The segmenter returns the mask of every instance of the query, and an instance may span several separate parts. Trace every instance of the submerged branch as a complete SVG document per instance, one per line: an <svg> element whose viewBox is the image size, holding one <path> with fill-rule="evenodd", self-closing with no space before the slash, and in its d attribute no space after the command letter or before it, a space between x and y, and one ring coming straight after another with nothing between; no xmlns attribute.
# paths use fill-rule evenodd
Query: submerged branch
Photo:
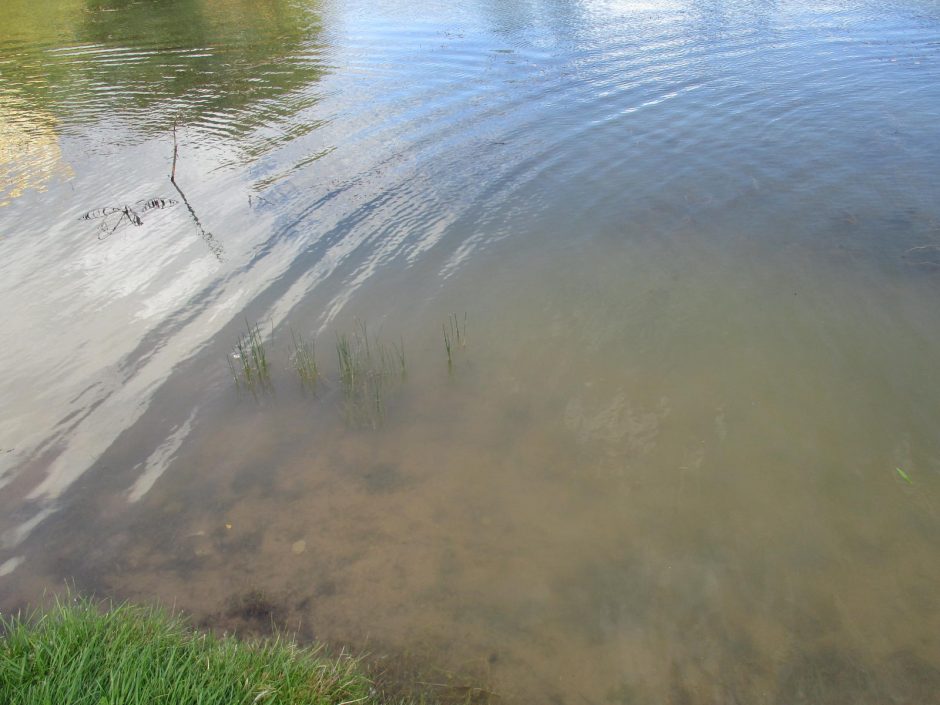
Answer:
<svg viewBox="0 0 940 705"><path fill-rule="evenodd" d="M178 155L178 145L176 131L176 122L174 122L173 129L173 137L174 141L171 173L169 178L171 183L179 194L183 202L190 214L197 228L198 233L201 238L206 244L212 254L222 263L223 257L224 249L221 243L216 239L212 233L205 229L185 194L177 183L175 178Z"/></svg>
<svg viewBox="0 0 940 705"><path fill-rule="evenodd" d="M176 131L177 126L176 121L174 121L173 128L173 135L174 141L173 156L171 173L170 177L170 181L175 185L175 179L176 169L178 154L178 145Z"/></svg>

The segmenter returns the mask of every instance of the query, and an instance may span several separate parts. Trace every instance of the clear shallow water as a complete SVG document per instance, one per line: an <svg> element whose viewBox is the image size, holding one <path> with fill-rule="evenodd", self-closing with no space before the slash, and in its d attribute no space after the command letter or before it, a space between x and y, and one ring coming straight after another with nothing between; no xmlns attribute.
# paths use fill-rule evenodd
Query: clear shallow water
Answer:
<svg viewBox="0 0 940 705"><path fill-rule="evenodd" d="M935 174L940 158L940 14L932 3L440 3L70 2L6 3L0 15L0 289L6 336L0 351L0 602L9 609L73 579L83 590L174 603L213 623L254 629L231 614L232 601L254 589L273 596L279 620L309 636L429 654L445 669L479 671L510 702L935 702L940 685L937 611L940 354L940 199ZM346 428L334 359L335 331L351 331L357 318L407 349L408 377L378 431ZM247 317L272 332L273 395L236 393L224 360ZM177 180L190 203L149 211L103 240L85 211L160 197L181 200L170 182L174 122L179 122ZM316 400L302 394L288 363L288 325L316 339L326 383ZM449 375L439 329L450 312L467 313L468 339Z"/></svg>

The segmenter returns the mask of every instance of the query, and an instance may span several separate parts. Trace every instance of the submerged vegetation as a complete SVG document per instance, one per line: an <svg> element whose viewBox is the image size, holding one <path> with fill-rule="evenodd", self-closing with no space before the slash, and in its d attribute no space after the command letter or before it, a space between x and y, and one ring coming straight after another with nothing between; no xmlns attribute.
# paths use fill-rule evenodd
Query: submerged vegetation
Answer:
<svg viewBox="0 0 940 705"><path fill-rule="evenodd" d="M448 372L453 373L455 361L455 356L458 350L464 348L466 344L466 336L467 314L464 312L463 325L463 330L456 313L449 315L447 320L442 326L445 351L447 356Z"/></svg>
<svg viewBox="0 0 940 705"><path fill-rule="evenodd" d="M301 388L317 396L321 386L332 387L331 382L335 380L342 392L342 415L350 427L378 429L385 423L389 404L408 376L404 339L388 341L371 334L365 321L356 321L351 333L337 331L335 344L338 364L335 378L322 373L318 362L316 340L307 338L289 325L290 339L288 345L289 364L300 380ZM260 389L267 389L272 386L270 365L266 345L258 324L253 325L246 320L247 331L239 337L228 359L229 368L236 387L256 393ZM442 327L448 373L453 375L460 355L467 345L467 313L462 318L450 313Z"/></svg>
<svg viewBox="0 0 940 705"><path fill-rule="evenodd" d="M291 351L290 356L293 367L298 374L302 387L316 394L319 372L316 360L315 340L308 343L300 333L295 332L293 328L290 328L291 340Z"/></svg>
<svg viewBox="0 0 940 705"><path fill-rule="evenodd" d="M336 344L339 366L339 375L344 397L345 415L347 421L351 426L377 428L384 423L388 396L395 391L406 377L406 363L403 339L400 344L386 343L374 336L371 340L365 323L359 321L352 335L338 334Z"/></svg>
<svg viewBox="0 0 940 705"><path fill-rule="evenodd" d="M0 701L7 705L148 705L152 703L199 703L203 705L338 705L342 703L382 703L359 661L347 655L327 656L321 647L302 648L287 639L247 642L195 632L183 619L154 608L118 604L102 612L90 599L58 602L48 613L0 620Z"/></svg>
<svg viewBox="0 0 940 705"><path fill-rule="evenodd" d="M247 332L239 336L228 359L229 367L234 379L236 386L247 388L253 392L260 388L264 388L270 385L270 371L264 341L258 324L251 325L246 319Z"/></svg>

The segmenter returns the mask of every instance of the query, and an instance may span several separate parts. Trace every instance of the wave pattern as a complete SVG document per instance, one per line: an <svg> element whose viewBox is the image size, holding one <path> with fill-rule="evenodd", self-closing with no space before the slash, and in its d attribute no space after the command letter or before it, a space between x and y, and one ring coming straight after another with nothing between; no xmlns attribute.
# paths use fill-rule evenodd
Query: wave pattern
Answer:
<svg viewBox="0 0 940 705"><path fill-rule="evenodd" d="M0 132L1 300L13 314L11 343L0 348L0 364L16 372L0 381L7 414L0 424L0 464L7 556L120 437L172 390L186 422L157 425L151 449L180 447L180 430L198 426L194 397L176 381L216 358L247 311L276 325L315 298L320 330L345 313L363 288L412 270L440 287L501 241L512 236L554 251L608 237L669 239L700 230L719 240L741 232L785 246L819 243L833 221L888 210L905 224L889 242L877 234L880 214L856 246L874 257L934 241L940 217L932 181L940 150L933 127L940 116L940 19L931 3L708 2L499 2L331 2L316 10L304 3L282 2L276 17L245 15L239 3L220 3L192 22L127 8L83 13L68 32L32 29L0 38L2 127ZM179 173L199 218L225 245L224 262L212 258L182 207L119 233L102 246L77 220L88 209L172 194L167 181L174 123L179 123ZM36 320L56 331L61 343L52 347ZM214 372L207 376L219 391L225 380Z"/></svg>

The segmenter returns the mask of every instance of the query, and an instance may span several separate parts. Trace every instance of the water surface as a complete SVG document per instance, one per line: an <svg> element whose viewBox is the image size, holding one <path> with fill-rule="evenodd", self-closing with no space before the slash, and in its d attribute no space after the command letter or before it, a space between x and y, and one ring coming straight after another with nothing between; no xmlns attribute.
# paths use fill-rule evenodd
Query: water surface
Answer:
<svg viewBox="0 0 940 705"><path fill-rule="evenodd" d="M277 622L303 635L429 659L443 672L474 674L510 703L924 703L939 702L940 460L940 272L940 10L931 2L485 1L470 2L11 0L0 11L0 292L5 324L0 354L0 606L16 608L65 583L104 595L176 604L204 623L251 632ZM406 349L407 377L387 393L381 423L356 426L346 417L334 343L357 324ZM272 367L271 389L236 390L226 359L247 322L260 322ZM290 329L314 341L323 378L316 395L304 393L290 364ZM453 313L467 330L448 367L441 328ZM236 606L259 593L272 605L254 615ZM124 205L140 209L141 225L120 218ZM101 207L116 209L108 218L80 219ZM170 181L175 138L179 193ZM178 203L144 210L157 197Z"/></svg>

